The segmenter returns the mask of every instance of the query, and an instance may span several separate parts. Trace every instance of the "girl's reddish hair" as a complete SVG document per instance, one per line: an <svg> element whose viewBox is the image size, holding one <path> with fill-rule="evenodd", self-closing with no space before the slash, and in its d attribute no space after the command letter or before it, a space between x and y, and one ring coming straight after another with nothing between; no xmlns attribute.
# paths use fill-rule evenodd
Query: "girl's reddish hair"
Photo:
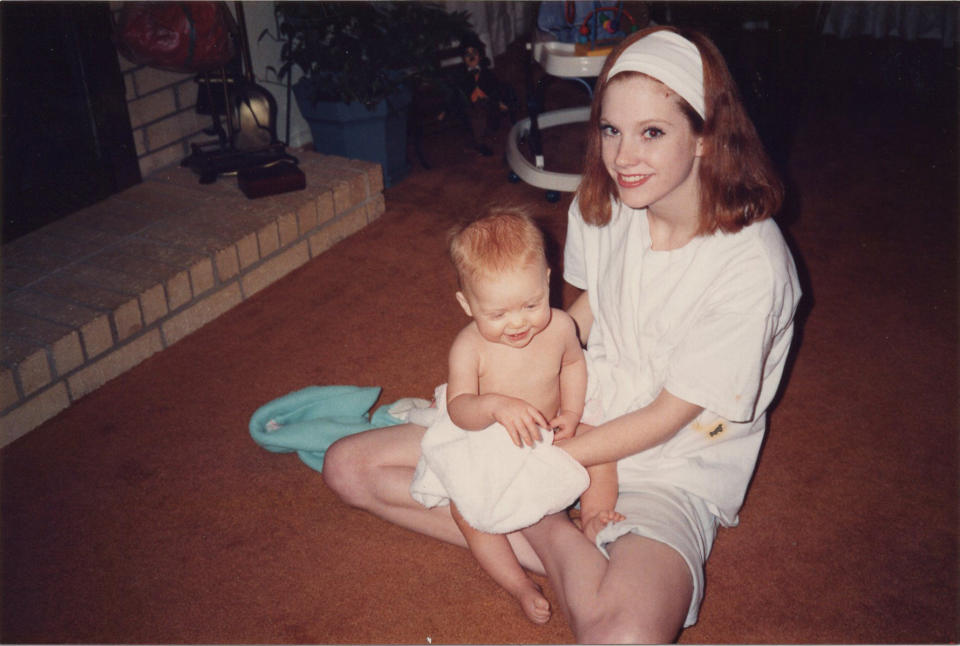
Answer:
<svg viewBox="0 0 960 646"><path fill-rule="evenodd" d="M700 236L719 231L734 233L753 222L770 217L779 210L783 199L783 187L742 104L736 85L719 50L706 36L697 31L658 26L642 30L625 39L608 57L598 78L591 109L583 176L577 192L579 207L585 221L602 227L611 219L611 199L616 199L616 186L604 167L601 155L600 114L610 68L623 51L636 41L656 31L669 30L679 34L693 43L700 52L703 68L706 120L702 119L681 97L676 96L695 133L703 137L704 147L699 169L700 201Z"/></svg>

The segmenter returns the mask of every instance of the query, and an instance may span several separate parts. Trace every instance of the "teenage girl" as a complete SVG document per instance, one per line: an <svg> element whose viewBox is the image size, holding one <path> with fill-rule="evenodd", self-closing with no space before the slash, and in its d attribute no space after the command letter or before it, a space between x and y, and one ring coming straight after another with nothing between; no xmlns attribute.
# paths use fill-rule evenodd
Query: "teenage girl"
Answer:
<svg viewBox="0 0 960 646"><path fill-rule="evenodd" d="M704 589L704 567L718 527L735 525L766 428L766 412L778 387L792 339L793 318L800 292L794 262L772 217L780 206L783 191L744 108L730 74L716 47L702 34L655 26L632 35L609 55L595 87L583 179L570 208L564 260L564 279L583 291L568 309L577 323L587 353L588 397L601 401L603 424L579 427L576 436L559 445L585 466L618 461L619 495L616 510L626 518L606 526L591 543L561 512L508 537L523 566L547 574L579 642L670 642L696 620ZM424 509L410 497L409 490L424 428L406 424L352 436L335 443L325 456L324 480L343 500L397 524L452 543L466 545L447 508Z"/></svg>

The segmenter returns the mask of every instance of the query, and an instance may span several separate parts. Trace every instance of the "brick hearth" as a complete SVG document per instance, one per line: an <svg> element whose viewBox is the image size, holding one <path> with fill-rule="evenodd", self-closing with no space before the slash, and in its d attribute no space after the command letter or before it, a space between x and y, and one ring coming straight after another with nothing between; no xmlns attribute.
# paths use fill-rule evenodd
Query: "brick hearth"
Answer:
<svg viewBox="0 0 960 646"><path fill-rule="evenodd" d="M173 344L380 216L384 210L382 171L378 164L306 152L296 153L307 178L307 189L249 201L240 191L234 178L224 177L209 185L200 185L194 172L178 167L164 168L147 177L143 183L3 246L2 297L0 304L0 446L6 445L43 423L88 393Z"/></svg>

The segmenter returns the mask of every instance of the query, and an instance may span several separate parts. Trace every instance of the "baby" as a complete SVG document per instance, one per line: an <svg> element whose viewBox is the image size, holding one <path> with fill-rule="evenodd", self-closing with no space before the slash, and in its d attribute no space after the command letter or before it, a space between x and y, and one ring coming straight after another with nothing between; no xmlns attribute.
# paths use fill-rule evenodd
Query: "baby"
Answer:
<svg viewBox="0 0 960 646"><path fill-rule="evenodd" d="M446 404L451 421L465 431L482 430L499 421L517 447L532 446L541 439L541 429L553 429L555 442L574 436L583 413L587 376L586 364L573 319L566 312L549 307L549 275L542 233L527 214L518 209L499 207L452 234L449 252L458 274L460 288L455 297L472 322L459 333L450 349ZM550 619L550 606L537 584L523 571L504 534L483 533L466 523L452 500L450 510L478 562L493 579L517 599L526 615L537 624ZM613 509L617 499L616 465L612 463L588 468L591 485L581 498L582 529L592 541L607 522L623 519Z"/></svg>

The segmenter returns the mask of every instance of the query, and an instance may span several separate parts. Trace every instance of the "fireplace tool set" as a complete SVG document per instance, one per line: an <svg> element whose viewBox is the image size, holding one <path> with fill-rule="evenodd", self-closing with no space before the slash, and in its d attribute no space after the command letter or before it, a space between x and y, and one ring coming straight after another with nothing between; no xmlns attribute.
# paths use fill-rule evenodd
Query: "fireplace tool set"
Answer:
<svg viewBox="0 0 960 646"><path fill-rule="evenodd" d="M271 93L256 83L254 79L242 1L235 4L237 15L236 22L223 2L155 2L131 3L122 9L118 35L118 47L123 55L132 61L178 72L196 72L198 86L197 113L211 116L212 126L203 132L217 137L209 141L191 144L191 154L180 162L197 173L201 184L213 183L222 175L236 175L242 192L249 198L261 197L305 188L305 175L299 167L297 158L287 153L285 144L276 140L276 102ZM228 64L236 62L233 34L238 31L242 74L228 73Z"/></svg>
<svg viewBox="0 0 960 646"><path fill-rule="evenodd" d="M276 140L276 101L267 90L255 82L251 60L242 3L236 2L237 16L243 62L243 76L230 78L222 66L219 71L218 84L210 73L201 74L197 80L199 86L197 112L211 114L213 126L208 132L217 135L217 139L210 142L191 144L192 153L180 163L199 174L201 184L214 182L219 175L236 174L239 186L247 197L254 198L305 188L305 175L299 167L297 158L286 153L284 144ZM226 124L225 130L219 119L222 115ZM213 89L215 84L219 85L218 92Z"/></svg>

